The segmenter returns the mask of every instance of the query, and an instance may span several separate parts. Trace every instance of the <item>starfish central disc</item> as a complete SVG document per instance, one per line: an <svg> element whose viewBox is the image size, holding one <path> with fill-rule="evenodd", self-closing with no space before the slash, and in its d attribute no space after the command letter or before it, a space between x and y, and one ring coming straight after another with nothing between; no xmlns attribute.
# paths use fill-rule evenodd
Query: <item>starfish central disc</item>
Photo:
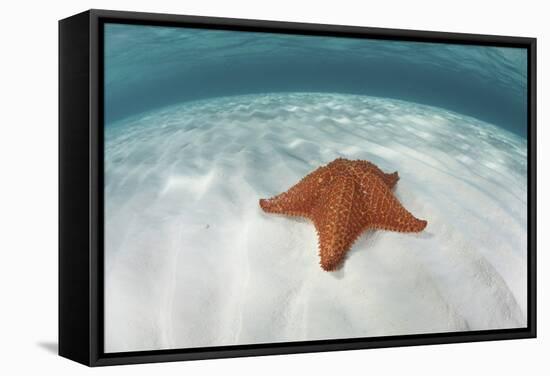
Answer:
<svg viewBox="0 0 550 376"><path fill-rule="evenodd" d="M320 261L321 267L328 271L334 270L339 266L354 242L367 229L381 229L402 232L420 232L426 227L427 221L416 218L402 206L393 194L392 190L399 178L397 172L386 174L375 165L367 161L338 158L327 165L320 167L306 176L285 192L268 199L260 199L259 203L264 212L305 217L312 220L318 234Z"/></svg>

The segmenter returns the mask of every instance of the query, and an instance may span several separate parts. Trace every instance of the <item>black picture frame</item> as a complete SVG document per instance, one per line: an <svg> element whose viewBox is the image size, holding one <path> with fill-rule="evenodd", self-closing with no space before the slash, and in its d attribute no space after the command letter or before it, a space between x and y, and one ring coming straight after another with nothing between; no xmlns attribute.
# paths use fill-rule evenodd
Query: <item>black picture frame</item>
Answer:
<svg viewBox="0 0 550 376"><path fill-rule="evenodd" d="M59 355L89 366L251 356L436 344L528 338L536 338L536 38L436 32L252 20L99 10L90 10L59 21ZM103 232L103 43L102 30L104 22L174 26L314 35L342 36L375 39L467 44L526 48L528 52L528 128L527 135L528 157L528 314L526 328L396 336L228 346L201 348L109 353L103 352L103 256L102 252Z"/></svg>

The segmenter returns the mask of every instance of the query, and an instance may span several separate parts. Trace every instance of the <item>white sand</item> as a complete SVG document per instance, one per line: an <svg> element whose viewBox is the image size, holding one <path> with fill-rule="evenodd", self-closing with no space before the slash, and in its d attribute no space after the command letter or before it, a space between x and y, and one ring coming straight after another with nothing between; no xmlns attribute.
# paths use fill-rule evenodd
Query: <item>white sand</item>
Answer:
<svg viewBox="0 0 550 376"><path fill-rule="evenodd" d="M526 246L526 141L486 123L445 110L388 99L334 94L274 94L222 98L173 106L122 121L106 131L105 350L109 352L439 332L520 327L526 326L527 285ZM418 235L379 231L366 233L355 243L340 271L329 273L320 269L314 226L305 220L266 214L259 209L258 200L284 191L310 171L339 157L369 160L388 172L398 170L400 177L395 193L404 206L419 218L428 220L428 228Z"/></svg>

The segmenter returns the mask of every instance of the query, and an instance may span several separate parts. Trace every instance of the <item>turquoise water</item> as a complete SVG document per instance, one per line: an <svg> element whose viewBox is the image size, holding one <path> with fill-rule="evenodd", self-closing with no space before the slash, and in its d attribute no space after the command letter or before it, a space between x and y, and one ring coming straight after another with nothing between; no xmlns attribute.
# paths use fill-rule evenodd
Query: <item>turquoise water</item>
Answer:
<svg viewBox="0 0 550 376"><path fill-rule="evenodd" d="M398 99L444 108L491 123L526 138L527 120L527 49L358 39L350 38L310 36L118 24L105 24L105 122L107 126L126 117L168 105L193 100L244 94L282 92L319 92L368 95Z"/></svg>

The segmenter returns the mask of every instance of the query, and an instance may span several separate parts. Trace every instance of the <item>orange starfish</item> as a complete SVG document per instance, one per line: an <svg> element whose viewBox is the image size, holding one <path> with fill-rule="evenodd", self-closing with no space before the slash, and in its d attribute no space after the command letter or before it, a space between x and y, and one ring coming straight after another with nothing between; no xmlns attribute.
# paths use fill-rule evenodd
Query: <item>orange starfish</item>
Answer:
<svg viewBox="0 0 550 376"><path fill-rule="evenodd" d="M394 196L391 190L399 178L397 172L386 174L375 165L367 161L338 158L332 162L315 170L287 191L269 199L260 199L259 203L264 212L306 217L313 221L319 238L320 263L323 269L329 271L336 269L356 239L367 229L380 229L403 232L420 232L426 227L427 221L416 218L404 208Z"/></svg>

